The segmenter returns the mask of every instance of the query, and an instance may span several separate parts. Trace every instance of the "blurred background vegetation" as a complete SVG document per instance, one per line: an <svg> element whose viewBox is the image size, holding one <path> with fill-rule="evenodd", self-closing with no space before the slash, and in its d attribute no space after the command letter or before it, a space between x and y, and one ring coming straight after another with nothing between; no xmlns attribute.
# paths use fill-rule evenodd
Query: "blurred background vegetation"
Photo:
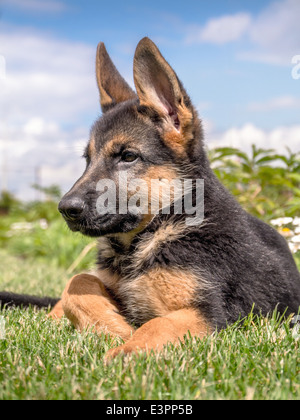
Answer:
<svg viewBox="0 0 300 420"><path fill-rule="evenodd" d="M289 241L293 241L295 246L293 251L300 269L300 227L293 227L292 220L300 220L300 153L292 153L288 148L286 155L280 155L271 150L258 149L253 145L250 154L231 148L219 148L213 149L208 152L214 171L223 184L228 188L244 208L252 214L269 223L273 220L285 218L283 222L277 224L277 228ZM92 268L95 261L96 250L94 241L81 235L70 232L57 210L57 204L62 194L58 185L45 188L38 185L32 186L44 195L44 201L28 202L21 202L8 192L2 192L0 199L0 255L3 262L10 256L17 257L9 262L13 265L9 270L13 273L17 269L16 264L22 261L28 264L42 262L45 271L49 267L60 269L68 275L78 271Z"/></svg>
<svg viewBox="0 0 300 420"><path fill-rule="evenodd" d="M219 178L234 195L243 207L248 211L254 215L261 218L267 222L273 219L284 217L295 217L300 215L300 153L293 153L287 148L287 155L282 155L276 154L274 150L259 149L253 144L251 154L247 154L237 149L229 148L217 148L209 151L209 156L216 173Z"/></svg>

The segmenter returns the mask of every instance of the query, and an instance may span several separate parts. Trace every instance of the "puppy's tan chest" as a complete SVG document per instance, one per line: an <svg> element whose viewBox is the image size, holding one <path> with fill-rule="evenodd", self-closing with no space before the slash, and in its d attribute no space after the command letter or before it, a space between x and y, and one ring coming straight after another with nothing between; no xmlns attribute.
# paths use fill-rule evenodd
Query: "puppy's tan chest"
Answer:
<svg viewBox="0 0 300 420"><path fill-rule="evenodd" d="M99 273L99 276L107 288L111 290L121 303L127 316L132 322L143 323L155 317L167 315L170 312L190 307L197 294L199 286L199 279L187 269L179 269L171 267L161 267L156 265L146 269L152 257L159 252L164 243L177 240L183 234L183 227L180 225L162 225L158 231L151 235L146 235L145 239L141 241L133 253L128 253L120 254L116 252L107 238L103 238L99 246L99 250L104 258L110 261L110 266Z"/></svg>
<svg viewBox="0 0 300 420"><path fill-rule="evenodd" d="M174 270L169 270L160 268L156 268L140 276L127 284L125 283L121 285L120 290L121 295L128 301L128 309L133 318L141 319L144 322L158 316L164 316L173 311L185 308L190 307L195 296L197 284L196 279L188 273L178 272Z"/></svg>
<svg viewBox="0 0 300 420"><path fill-rule="evenodd" d="M104 283L115 295L121 302L127 317L132 321L140 324L159 316L164 316L171 312L190 307L195 297L197 286L197 279L190 273L176 270L170 270L159 268L155 268L135 278L122 278L106 270L98 274Z"/></svg>

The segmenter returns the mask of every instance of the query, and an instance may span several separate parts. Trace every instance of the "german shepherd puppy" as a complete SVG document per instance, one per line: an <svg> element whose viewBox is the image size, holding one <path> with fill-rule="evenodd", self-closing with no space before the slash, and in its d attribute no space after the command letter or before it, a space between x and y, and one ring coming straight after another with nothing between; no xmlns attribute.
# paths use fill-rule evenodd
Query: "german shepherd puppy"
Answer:
<svg viewBox="0 0 300 420"><path fill-rule="evenodd" d="M137 94L132 90L117 71L102 43L98 45L96 70L103 116L94 123L85 153L86 171L59 203L59 209L71 230L99 239L98 269L95 275L85 274L77 275L70 280L59 302L50 315L59 317L64 313L79 330L91 325L95 331L121 337L126 343L109 351L108 357L113 357L121 352L130 353L139 350L159 350L169 342L176 343L189 334L202 337L245 317L253 309L256 314L267 315L276 310L287 315L298 312L300 304L300 276L286 242L274 229L245 212L218 180L210 167L204 147L201 122L191 101L177 75L148 37L138 43L134 59L134 80ZM112 180L118 191L134 179L141 179L150 191L153 187L152 180L193 180L191 189L194 205L196 180L204 180L204 216L201 224L187 223L191 213L174 211L174 199L168 213L161 211L153 215L149 201L149 212L120 212L101 214L97 210L99 195L98 181L104 179ZM116 209L121 209L117 194ZM126 174L126 182L120 176ZM160 192L157 201L162 199Z"/></svg>

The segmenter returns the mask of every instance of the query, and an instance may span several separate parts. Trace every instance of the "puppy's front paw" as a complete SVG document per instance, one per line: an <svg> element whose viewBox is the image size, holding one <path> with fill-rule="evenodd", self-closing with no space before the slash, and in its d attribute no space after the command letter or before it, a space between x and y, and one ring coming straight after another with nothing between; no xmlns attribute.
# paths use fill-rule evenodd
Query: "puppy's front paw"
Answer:
<svg viewBox="0 0 300 420"><path fill-rule="evenodd" d="M47 316L48 319L50 319L58 321L64 316L64 312L61 303L59 302L52 310Z"/></svg>
<svg viewBox="0 0 300 420"><path fill-rule="evenodd" d="M109 350L105 355L104 360L107 362L113 359L117 356L120 355L124 355L122 356L133 354L137 354L143 351L147 351L147 350L143 344L139 344L138 342L134 342L130 343L126 343L115 348Z"/></svg>

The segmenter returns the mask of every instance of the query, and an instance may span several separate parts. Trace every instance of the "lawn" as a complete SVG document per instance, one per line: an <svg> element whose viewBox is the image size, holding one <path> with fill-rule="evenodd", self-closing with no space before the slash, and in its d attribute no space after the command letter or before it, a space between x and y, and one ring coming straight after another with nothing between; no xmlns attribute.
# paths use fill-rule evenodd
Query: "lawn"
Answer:
<svg viewBox="0 0 300 420"><path fill-rule="evenodd" d="M144 356L133 356L123 360L119 357L110 364L106 365L103 360L105 351L117 344L107 337L99 337L87 331L82 334L77 333L66 319L58 323L46 318L46 311L10 309L0 312L0 316L4 316L6 331L5 340L0 340L0 399L167 399L300 399L300 337L289 328L287 322L279 323L275 317L271 320L247 318L243 327L233 326L202 341L188 338L185 344L177 348L170 346L160 357L156 355ZM0 288L22 292L44 295L59 296L67 279L66 270L50 259L46 262L41 259L37 262L12 256L6 251L0 251L1 267Z"/></svg>
<svg viewBox="0 0 300 420"><path fill-rule="evenodd" d="M6 321L6 339L0 341L0 399L162 399L166 400L173 399L300 399L299 341L286 324L280 325L274 319L270 321L247 319L246 324L240 328L234 326L202 341L189 339L179 348L168 347L161 355L133 356L123 360L119 357L110 364L104 364L103 359L104 352L115 344L109 338L99 337L88 332L79 335L65 319L58 324L46 319L45 312L38 312L31 309L26 311L17 309L1 312Z"/></svg>
<svg viewBox="0 0 300 420"><path fill-rule="evenodd" d="M104 364L104 352L118 344L107 337L99 337L88 331L78 334L66 319L57 322L47 319L45 311L13 309L0 311L0 339L2 326L5 320L5 338L0 340L0 400L33 399L161 399L165 400L240 399L300 399L300 332L290 329L288 321L280 322L275 315L269 320L249 316L242 324L231 326L201 341L189 338L179 347L170 346L160 355L119 357L108 364ZM0 289L29 294L59 296L70 276L93 267L96 251L91 241L79 235L70 233L58 214L56 197L49 197L51 191L47 190L48 202L23 204L8 195L0 197L0 209L5 215L0 215ZM300 180L299 175L300 161L299 154L290 156L286 163L287 168L277 167L274 163L280 156L253 148L253 158L227 148L213 151L210 158L216 166L216 173L248 211L274 225L289 241L300 270ZM273 164L268 166L271 159Z"/></svg>

